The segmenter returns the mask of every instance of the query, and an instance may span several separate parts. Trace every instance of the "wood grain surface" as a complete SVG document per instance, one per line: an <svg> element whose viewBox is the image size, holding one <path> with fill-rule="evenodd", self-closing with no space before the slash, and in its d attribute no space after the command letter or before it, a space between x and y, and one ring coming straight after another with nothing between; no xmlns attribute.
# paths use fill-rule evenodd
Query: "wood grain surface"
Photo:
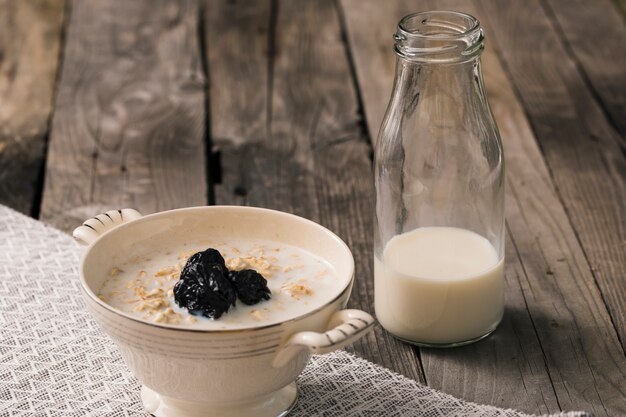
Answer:
<svg viewBox="0 0 626 417"><path fill-rule="evenodd" d="M64 230L71 230L84 220L108 209L131 207L147 213L178 207L207 204L207 194L204 137L204 93L205 79L202 71L198 32L199 10L194 1L107 1L87 0L73 2L67 32L67 39L51 134L41 214L42 219Z"/></svg>
<svg viewBox="0 0 626 417"><path fill-rule="evenodd" d="M492 40L502 55L508 75L526 111L538 142L542 150L558 196L561 200L585 252L604 300L609 309L623 347L626 348L626 252L626 167L621 138L605 117L600 106L585 84L580 73L560 42L553 25L537 0L525 2L513 2L506 7L498 2L479 1L485 22L493 33ZM530 43L537 46L533 48L524 47Z"/></svg>
<svg viewBox="0 0 626 417"><path fill-rule="evenodd" d="M222 183L216 186L216 203L221 204L246 204L283 210L317 221L339 234L350 246L357 262L356 281L350 305L371 312L373 304L372 247L373 194L371 176L371 149L362 128L356 94L342 37L337 11L332 1L294 1L257 3L220 1L207 10L207 36L211 89L211 135L214 146L222 155ZM374 332L354 346L355 351L365 357L417 380L423 380L419 360L413 349L397 341L378 328ZM255 32L261 34L263 41L250 42ZM230 52L246 50L245 59ZM218 15L226 23L219 23Z"/></svg>
<svg viewBox="0 0 626 417"><path fill-rule="evenodd" d="M37 200L40 193L40 179L43 175L46 141L52 108L56 77L60 51L65 4L64 0L15 1L11 0L0 0L0 204L4 204L24 213L36 215L38 211Z"/></svg>
<svg viewBox="0 0 626 417"><path fill-rule="evenodd" d="M493 49L487 32L487 50L482 58L489 97L503 135L507 165L507 213L509 236L507 251L507 317L493 336L473 346L446 351L420 350L428 384L474 401L511 406L527 411L539 413L571 408L592 409L600 416L623 411L619 400L624 394L624 370L623 355L613 327L590 270L565 211L557 198L548 171L522 108ZM388 98L393 77L393 52L382 47L379 25L386 25L391 33L398 19L411 11L435 8L464 10L482 17L476 8L466 2L454 1L423 2L405 1L388 2L385 11L372 12L377 6L376 2L343 0L342 4L347 23L351 48L370 129L374 130L382 117L381 95ZM608 340L599 355L594 345L598 339ZM580 327L595 329L592 333L580 335ZM596 394L596 389L606 393L604 397ZM581 364L571 358L585 358Z"/></svg>
<svg viewBox="0 0 626 417"><path fill-rule="evenodd" d="M616 12L614 4L609 0L598 0L591 2L583 0L545 0L542 4L554 23L557 34L564 40L563 44L566 51L580 69L581 75L589 84L592 92L607 115L611 123L621 135L622 148L626 150L626 83L623 72L626 67L626 26L623 16Z"/></svg>

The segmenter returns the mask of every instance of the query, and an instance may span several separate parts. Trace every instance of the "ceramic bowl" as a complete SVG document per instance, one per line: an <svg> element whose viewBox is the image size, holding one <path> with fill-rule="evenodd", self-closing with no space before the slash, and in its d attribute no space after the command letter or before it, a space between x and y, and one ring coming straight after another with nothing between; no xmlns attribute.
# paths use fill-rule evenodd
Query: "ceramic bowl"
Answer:
<svg viewBox="0 0 626 417"><path fill-rule="evenodd" d="M366 334L374 324L372 316L362 311L345 309L354 280L354 262L351 252L343 241L329 230L311 221L286 213L260 208L225 206L209 206L172 210L144 216L131 209L109 211L86 221L74 231L74 238L88 246L80 264L80 275L85 302L93 317L117 345L125 362L142 384L141 396L146 410L158 417L235 416L275 416L285 414L295 403L297 395L295 381L313 353L322 354L344 347ZM334 269L339 283L335 294L320 307L295 318L274 324L242 329L204 330L143 321L110 306L98 298L97 294L112 267L135 252L150 253L160 251L176 242L200 241L214 234L225 236L268 239L300 247L326 260Z"/></svg>

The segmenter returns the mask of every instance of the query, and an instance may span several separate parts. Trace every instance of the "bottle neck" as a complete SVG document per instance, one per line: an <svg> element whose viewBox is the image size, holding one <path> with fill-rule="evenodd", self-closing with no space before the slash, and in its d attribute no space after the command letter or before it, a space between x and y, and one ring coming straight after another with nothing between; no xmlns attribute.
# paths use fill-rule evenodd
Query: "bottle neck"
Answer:
<svg viewBox="0 0 626 417"><path fill-rule="evenodd" d="M457 136L455 132L462 131L467 121L476 119L487 120L491 115L483 85L479 59L483 48L483 35L478 21L470 15L454 12L425 12L407 16L400 21L396 35L395 49L398 57L394 87L382 130L406 129L405 121L409 120L419 126L428 126L430 134L442 136Z"/></svg>
<svg viewBox="0 0 626 417"><path fill-rule="evenodd" d="M482 79L479 56L476 56L471 59L460 62L449 63L443 64L439 63L416 61L398 55L397 59L395 79L395 87L396 93L408 89L414 89L423 93L427 90L434 90L433 93L440 93L444 94L447 92L451 94L464 92L466 94L468 93L467 89L474 90L471 86L477 85L482 87Z"/></svg>
<svg viewBox="0 0 626 417"><path fill-rule="evenodd" d="M432 64L455 65L475 62L482 52L484 48L483 44L484 36L478 20L472 16L462 13L450 11L433 11L412 14L405 17L399 22L397 30L394 36L396 53L401 60L411 63L422 64Z"/></svg>
<svg viewBox="0 0 626 417"><path fill-rule="evenodd" d="M399 56L397 60L395 83L388 111L388 120L400 120L402 125L405 121L415 117L420 119L419 124L430 126L431 133L443 136L452 136L448 132L461 130L468 119L481 118L491 114L489 108L482 78L479 56L460 62L442 64L429 62L417 62Z"/></svg>

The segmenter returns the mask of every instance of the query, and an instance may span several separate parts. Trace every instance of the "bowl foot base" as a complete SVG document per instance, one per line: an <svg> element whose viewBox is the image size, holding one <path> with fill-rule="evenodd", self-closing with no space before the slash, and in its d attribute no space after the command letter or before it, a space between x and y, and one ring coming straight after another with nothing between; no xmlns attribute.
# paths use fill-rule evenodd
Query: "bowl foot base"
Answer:
<svg viewBox="0 0 626 417"><path fill-rule="evenodd" d="M163 396L143 385L141 389L141 397L145 410L156 417L245 417L251 416L258 417L278 417L285 416L295 405L297 398L297 385L293 383L269 395L244 402L230 403L206 403L182 401Z"/></svg>

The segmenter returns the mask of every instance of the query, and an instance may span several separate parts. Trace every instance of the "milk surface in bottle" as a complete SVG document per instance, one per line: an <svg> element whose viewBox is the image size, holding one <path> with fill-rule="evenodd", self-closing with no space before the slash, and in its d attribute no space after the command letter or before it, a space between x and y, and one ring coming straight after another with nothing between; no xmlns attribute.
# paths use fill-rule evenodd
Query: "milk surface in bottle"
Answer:
<svg viewBox="0 0 626 417"><path fill-rule="evenodd" d="M423 227L393 237L387 244L380 259L375 258L375 307L377 318L386 329L402 339L429 344L448 344L471 340L487 334L495 328L501 319L503 312L503 261L489 241L476 233L463 229L451 227Z"/></svg>

